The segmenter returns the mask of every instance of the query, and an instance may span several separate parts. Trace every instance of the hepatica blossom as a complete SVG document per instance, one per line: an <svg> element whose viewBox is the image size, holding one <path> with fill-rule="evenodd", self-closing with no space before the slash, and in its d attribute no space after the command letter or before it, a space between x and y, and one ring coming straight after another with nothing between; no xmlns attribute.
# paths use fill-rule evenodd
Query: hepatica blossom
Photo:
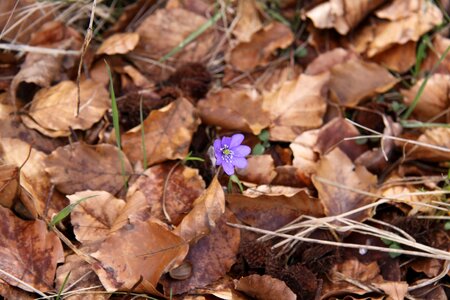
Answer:
<svg viewBox="0 0 450 300"><path fill-rule="evenodd" d="M223 168L226 174L230 176L234 174L234 168L245 168L247 165L247 161L245 157L250 154L251 150L249 146L241 145L241 144L244 139L244 135L240 134L236 134L230 137L222 137L222 139L216 139L214 142L214 149L216 160L216 164L217 166L221 165Z"/></svg>

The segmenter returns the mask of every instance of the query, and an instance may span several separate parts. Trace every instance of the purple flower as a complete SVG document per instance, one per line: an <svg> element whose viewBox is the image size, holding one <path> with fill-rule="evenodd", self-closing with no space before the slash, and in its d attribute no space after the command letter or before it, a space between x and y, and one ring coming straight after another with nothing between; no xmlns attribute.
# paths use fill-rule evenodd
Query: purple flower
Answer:
<svg viewBox="0 0 450 300"><path fill-rule="evenodd" d="M226 174L230 176L234 174L234 167L243 168L247 167L247 161L245 158L245 156L249 155L251 151L250 147L241 144L244 139L244 135L240 134L236 134L231 137L223 137L221 140L217 138L214 142L214 149L216 160L216 166L222 165L223 168Z"/></svg>

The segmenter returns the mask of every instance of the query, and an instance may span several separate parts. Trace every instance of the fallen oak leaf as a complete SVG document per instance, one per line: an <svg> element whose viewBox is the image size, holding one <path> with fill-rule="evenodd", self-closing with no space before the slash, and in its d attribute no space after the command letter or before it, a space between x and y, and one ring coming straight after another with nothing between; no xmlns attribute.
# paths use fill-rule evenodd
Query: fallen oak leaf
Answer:
<svg viewBox="0 0 450 300"><path fill-rule="evenodd" d="M287 285L282 280L272 277L268 275L262 275L254 274L249 276L243 277L238 280L235 280L235 286L236 290L240 291L257 299L266 300L272 300L279 299L294 300L298 298Z"/></svg>

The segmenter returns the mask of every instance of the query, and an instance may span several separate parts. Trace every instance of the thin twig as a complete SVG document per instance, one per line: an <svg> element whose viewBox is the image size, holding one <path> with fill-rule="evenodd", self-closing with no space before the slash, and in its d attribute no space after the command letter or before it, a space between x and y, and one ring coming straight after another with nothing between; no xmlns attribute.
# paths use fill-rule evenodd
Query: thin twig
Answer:
<svg viewBox="0 0 450 300"><path fill-rule="evenodd" d="M76 50L68 50L53 48L40 47L36 46L32 46L20 44L14 44L0 43L0 49L15 51L24 52L36 53L41 54L45 54L57 56L61 55L76 56L80 55L82 51Z"/></svg>

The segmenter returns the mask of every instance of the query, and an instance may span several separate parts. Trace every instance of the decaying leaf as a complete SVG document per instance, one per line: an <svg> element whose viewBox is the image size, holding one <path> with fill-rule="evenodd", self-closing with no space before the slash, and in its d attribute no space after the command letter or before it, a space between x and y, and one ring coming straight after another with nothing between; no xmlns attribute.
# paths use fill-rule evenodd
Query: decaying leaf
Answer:
<svg viewBox="0 0 450 300"><path fill-rule="evenodd" d="M264 66L268 64L275 50L288 47L293 42L294 38L293 34L289 27L279 22L273 22L253 34L249 42L243 42L239 44L231 50L229 62L235 69L242 71L248 71L258 66Z"/></svg>
<svg viewBox="0 0 450 300"><path fill-rule="evenodd" d="M139 34L135 33L118 33L109 37L104 41L96 52L97 55L104 54L110 55L121 54L125 54L133 50L137 45L139 41Z"/></svg>
<svg viewBox="0 0 450 300"><path fill-rule="evenodd" d="M427 50L426 56L421 66L421 71L429 71L433 70L437 73L442 73L447 75L450 70L450 56L449 52L442 61L443 62L438 63L441 58L446 50L450 45L450 39L444 37L440 34L436 34L432 41L432 48Z"/></svg>
<svg viewBox="0 0 450 300"><path fill-rule="evenodd" d="M182 237L185 241L194 243L199 239L208 234L216 227L218 219L222 216L225 211L225 197L224 192L216 176L211 182L209 187L194 201L192 210L186 215L182 221L174 231L174 233Z"/></svg>
<svg viewBox="0 0 450 300"><path fill-rule="evenodd" d="M71 133L70 129L77 129L86 130L99 120L110 106L109 94L103 85L91 80L85 80L80 83L80 89L81 93L79 115L75 115L77 104L77 86L75 82L69 81L64 81L51 88L40 90L35 96L29 110L29 116L24 116L23 121L26 126L36 129L42 133L52 137L67 136Z"/></svg>
<svg viewBox="0 0 450 300"><path fill-rule="evenodd" d="M374 283L374 285L378 288L382 290L388 295L390 299L395 300L401 300L405 299L405 297L408 291L409 286L407 282L401 282L385 281L387 282Z"/></svg>
<svg viewBox="0 0 450 300"><path fill-rule="evenodd" d="M102 190L114 194L120 190L132 172L131 166L127 158L117 147L107 144L100 144L93 146L82 143L74 143L74 144L61 147L51 153L45 161L45 170L50 175L51 181L63 194L73 194L79 191L90 190ZM124 166L122 171L121 160L123 160Z"/></svg>
<svg viewBox="0 0 450 300"><path fill-rule="evenodd" d="M198 102L198 108L202 121L207 124L211 124L225 128L258 134L269 125L268 112L263 110L261 97L255 89L234 89L224 88L217 92L212 92L208 94L207 98Z"/></svg>
<svg viewBox="0 0 450 300"><path fill-rule="evenodd" d="M98 240L107 236L110 232L118 216L121 212L125 205L125 201L116 198L108 192L100 191L81 191L67 197L72 205L82 199L86 199L76 205L71 214L71 221L76 238L82 243Z"/></svg>
<svg viewBox="0 0 450 300"><path fill-rule="evenodd" d="M259 275L256 274L241 278L235 282L235 288L240 291L253 297L256 299L267 300L275 300L279 299L294 300L298 298L292 291L286 284L286 283L276 278L274 278L268 275Z"/></svg>
<svg viewBox="0 0 450 300"><path fill-rule="evenodd" d="M289 146L293 153L294 158L292 163L295 168L297 168L298 172L309 178L315 172L317 167L317 163L319 159L318 153L315 152L313 148L317 141L319 129L312 129L304 132L297 136L293 142Z"/></svg>
<svg viewBox="0 0 450 300"><path fill-rule="evenodd" d="M182 159L187 155L192 136L200 122L198 117L196 108L185 98L181 98L158 110L153 110L143 123L145 135L146 156L149 166L170 159ZM122 143L123 149L132 163L143 161L142 140L141 126L137 126L126 133L122 136Z"/></svg>
<svg viewBox="0 0 450 300"><path fill-rule="evenodd" d="M53 286L57 263L63 262L64 258L62 244L55 234L47 231L47 227L44 221L39 220L31 221L25 221L18 218L8 209L0 206L0 219L2 223L0 227L0 257L2 270L29 284L40 291L45 292L53 290ZM29 288L1 272L0 278L9 284L30 292L34 292Z"/></svg>
<svg viewBox="0 0 450 300"><path fill-rule="evenodd" d="M388 49L374 56L371 60L393 71L400 73L404 73L408 71L416 62L416 50L417 42L411 41L401 45L395 45Z"/></svg>
<svg viewBox="0 0 450 300"><path fill-rule="evenodd" d="M410 41L418 41L421 36L428 31L442 22L443 18L442 11L431 2L416 0L412 1L420 3L419 5L412 5L407 7L411 11L406 11L400 6L408 1L399 0L401 1L394 1L389 5L398 7L394 9L402 13L398 16L392 15L385 12L391 9L388 5L382 12L381 17L389 16L396 19L387 21L385 20L378 20L371 23L358 30L354 39L355 50L360 53L365 53L369 58L397 44L404 44Z"/></svg>
<svg viewBox="0 0 450 300"><path fill-rule="evenodd" d="M326 109L326 101L325 97L327 90L327 86L329 79L329 74L325 72L316 76L311 76L303 74L299 76L297 80L288 81L282 84L279 88L267 93L263 97L263 109L270 112L270 118L271 122L270 131L271 140L286 141L292 141L303 131L319 127L323 123L322 119Z"/></svg>
<svg viewBox="0 0 450 300"><path fill-rule="evenodd" d="M171 163L166 163L153 166L146 170L130 187L127 194L127 204L124 210L126 212L120 222L126 220L125 218L132 220L140 220L144 221L150 218L156 218L162 221L167 221L163 211L163 194L165 188L165 208L172 224L178 225L187 213L191 210L194 200L201 195L205 188L205 183L199 174L197 169L190 168L183 165L177 166L172 172L170 178L168 178L169 173L175 165Z"/></svg>
<svg viewBox="0 0 450 300"><path fill-rule="evenodd" d="M247 158L248 164L246 168L237 170L240 180L244 181L248 181L252 183L259 184L270 184L276 176L275 165L272 157L268 154L264 155L253 155Z"/></svg>
<svg viewBox="0 0 450 300"><path fill-rule="evenodd" d="M315 27L323 29L328 28L335 28L337 32L343 35L347 34L352 29L367 15L374 9L386 1L384 0L363 0L359 1L345 0L329 0L318 5L306 13L306 16L312 20L315 26Z"/></svg>
<svg viewBox="0 0 450 300"><path fill-rule="evenodd" d="M258 12L257 2L254 0L250 0L246 1L239 1L238 4L237 16L239 19L235 27L234 28L233 33L237 38L241 42L249 42L253 34L262 28L262 23L259 17Z"/></svg>
<svg viewBox="0 0 450 300"><path fill-rule="evenodd" d="M426 144L433 146L438 146L443 148L447 150L447 151L420 146L416 145L406 144L407 150L407 159L419 159L429 161L446 161L450 160L450 128L440 127L435 128L430 128L425 130L423 134L420 135L417 141Z"/></svg>
<svg viewBox="0 0 450 300"><path fill-rule="evenodd" d="M338 148L337 148L322 157L318 165L316 175L312 178L313 182L319 193L319 198L323 203L326 216L333 216L341 214L366 205L374 201L374 199L346 189L347 188L358 189L367 192L373 192L377 181L376 176L368 172L366 168L360 165L354 165L348 157ZM348 217L355 220L362 221L371 216L371 210L365 210L365 211L350 215ZM333 186L320 180L322 178L331 181L335 184L341 185L339 187Z"/></svg>
<svg viewBox="0 0 450 300"><path fill-rule="evenodd" d="M431 120L434 122L446 122L450 121L450 111L443 115L441 113L450 107L450 75L444 74L433 74L428 80L416 106L413 112L413 116L418 120L426 122ZM410 90L402 90L402 94L404 95L404 101L406 105L411 105L420 89L425 79L420 79Z"/></svg>
<svg viewBox="0 0 450 300"><path fill-rule="evenodd" d="M187 243L181 238L159 224L150 220L148 221L138 221L124 226L120 229L111 233L101 244L98 250L90 255L99 261L92 266L106 290L110 292L119 290L150 293L155 295L159 295L156 286L162 274L166 272L181 263L188 251L189 247Z"/></svg>
<svg viewBox="0 0 450 300"><path fill-rule="evenodd" d="M17 194L19 185L19 170L18 166L12 165L0 165L0 205L10 209L13 206L15 198Z"/></svg>
<svg viewBox="0 0 450 300"><path fill-rule="evenodd" d="M170 280L164 282L165 294L169 295L170 289L175 294L183 293L196 288L202 288L216 281L225 275L236 261L236 256L238 252L240 240L240 230L227 225L226 222L236 223L237 221L233 214L227 209L216 221L216 226L212 229L210 233L199 240L194 244L190 246L189 252L186 257L185 261L192 264L192 273L190 277L184 280Z"/></svg>

